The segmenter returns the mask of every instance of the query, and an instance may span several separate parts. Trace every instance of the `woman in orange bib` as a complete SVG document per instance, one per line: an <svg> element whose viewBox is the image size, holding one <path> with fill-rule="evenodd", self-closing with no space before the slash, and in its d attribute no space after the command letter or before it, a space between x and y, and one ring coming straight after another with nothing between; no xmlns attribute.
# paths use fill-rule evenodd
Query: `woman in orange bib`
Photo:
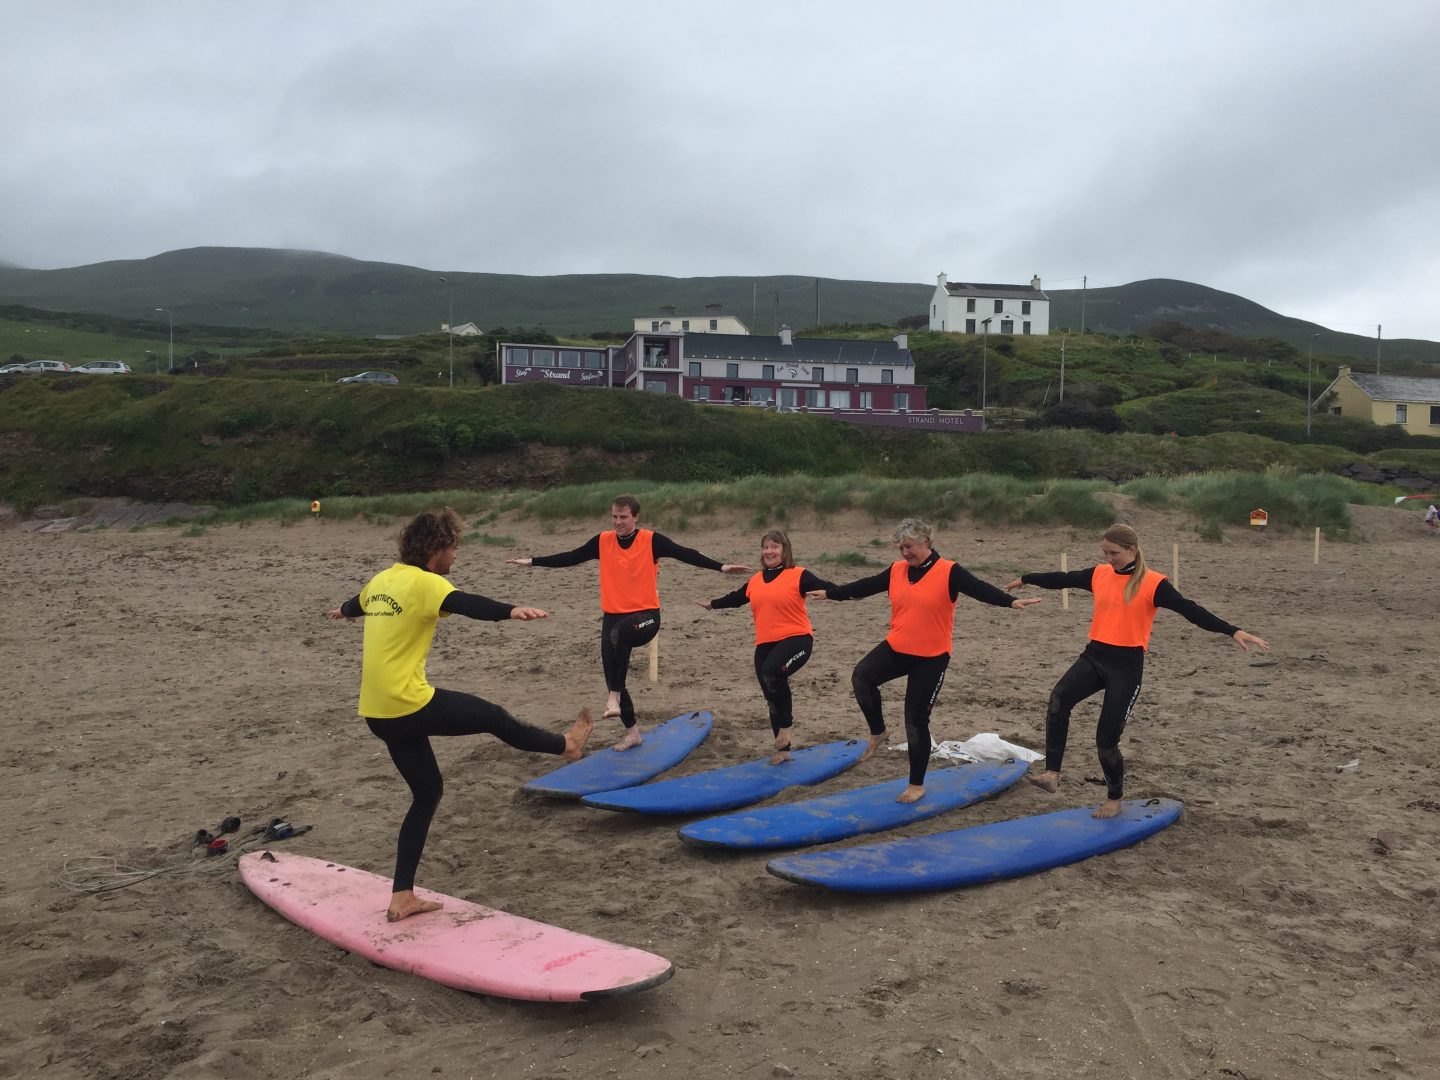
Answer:
<svg viewBox="0 0 1440 1080"><path fill-rule="evenodd" d="M813 632L806 607L806 593L832 589L836 586L795 565L790 540L784 530L774 528L761 537L761 569L743 587L712 601L696 601L697 605L707 610L750 606L755 626L755 673L768 708L776 752L769 763L776 766L790 759L793 701L788 679L808 661L813 651Z"/></svg>
<svg viewBox="0 0 1440 1080"><path fill-rule="evenodd" d="M1147 568L1135 529L1116 523L1101 538L1102 563L1092 569L1067 572L1027 573L1004 586L1008 592L1027 584L1048 589L1076 588L1091 591L1095 599L1088 645L1054 687L1047 706L1045 771L1030 778L1035 785L1050 793L1057 791L1072 710L1079 702L1103 690L1104 694L1095 743L1107 786L1107 800L1094 812L1096 818L1110 818L1119 812L1123 796L1124 762L1118 743L1141 687L1144 659L1157 609L1171 609L1202 629L1231 636L1246 653L1252 645L1267 652L1267 642L1224 621L1185 597L1163 575Z"/></svg>
<svg viewBox="0 0 1440 1080"><path fill-rule="evenodd" d="M1014 599L993 585L980 580L957 563L941 558L932 546L932 529L923 520L908 518L901 522L894 535L901 559L882 572L839 587L808 594L816 599L853 600L888 592L892 609L889 635L854 667L851 686L869 729L869 747L861 761L873 755L886 733L879 686L902 676L907 678L904 711L909 763L909 784L896 800L907 803L922 799L931 746L929 718L943 682L952 650L953 618L959 594L996 606L1022 609L1040 601Z"/></svg>

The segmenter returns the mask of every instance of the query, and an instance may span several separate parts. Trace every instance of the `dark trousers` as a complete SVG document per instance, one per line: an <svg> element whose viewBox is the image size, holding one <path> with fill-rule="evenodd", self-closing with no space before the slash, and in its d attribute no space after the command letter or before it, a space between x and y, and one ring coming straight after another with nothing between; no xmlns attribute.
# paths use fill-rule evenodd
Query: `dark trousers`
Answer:
<svg viewBox="0 0 1440 1080"><path fill-rule="evenodd" d="M627 729L636 725L634 705L626 688L626 682L633 649L646 645L658 634L660 627L660 612L655 609L621 614L603 613L601 632L601 661L607 690L620 693L621 722Z"/></svg>
<svg viewBox="0 0 1440 1080"><path fill-rule="evenodd" d="M857 664L852 674L852 688L872 737L885 731L879 686L900 677L907 677L904 705L904 714L909 763L909 783L922 785L928 768L931 744L929 723L932 710L942 686L950 658L949 653L931 657L922 657L897 652L884 640Z"/></svg>
<svg viewBox="0 0 1440 1080"><path fill-rule="evenodd" d="M566 749L564 737L517 720L503 708L472 695L437 688L430 702L415 713L392 719L366 719L370 730L385 743L394 764L411 790L412 802L399 832L393 891L412 890L415 875L432 819L443 794L443 780L428 738L482 734L491 734L517 749L559 755Z"/></svg>
<svg viewBox="0 0 1440 1080"><path fill-rule="evenodd" d="M1060 771L1066 747L1071 712L1078 703L1103 690L1104 694L1096 734L1096 745L1109 799L1123 798L1125 769L1119 741L1141 688L1145 652L1144 648L1114 646L1092 641L1056 684L1049 699L1046 717L1046 769Z"/></svg>
<svg viewBox="0 0 1440 1080"><path fill-rule="evenodd" d="M754 657L755 674L768 707L773 735L778 737L781 730L793 725L793 701L789 681L790 676L804 666L813 653L813 635L801 635L756 645Z"/></svg>

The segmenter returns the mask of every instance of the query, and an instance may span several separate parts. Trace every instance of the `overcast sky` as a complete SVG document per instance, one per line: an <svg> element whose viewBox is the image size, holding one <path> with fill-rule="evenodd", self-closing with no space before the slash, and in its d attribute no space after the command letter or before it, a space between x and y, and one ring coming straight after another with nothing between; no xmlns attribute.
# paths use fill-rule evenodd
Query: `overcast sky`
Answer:
<svg viewBox="0 0 1440 1080"><path fill-rule="evenodd" d="M524 0L321 0L219 4L102 0L0 0L0 260L44 269L208 245L303 248L443 270L538 274L622 272L687 276L780 274L931 283L940 270L959 280L1103 286L1162 276L1198 282L1343 331L1440 340L1440 61L1440 5L1431 0L1170 2L746 0Z"/></svg>

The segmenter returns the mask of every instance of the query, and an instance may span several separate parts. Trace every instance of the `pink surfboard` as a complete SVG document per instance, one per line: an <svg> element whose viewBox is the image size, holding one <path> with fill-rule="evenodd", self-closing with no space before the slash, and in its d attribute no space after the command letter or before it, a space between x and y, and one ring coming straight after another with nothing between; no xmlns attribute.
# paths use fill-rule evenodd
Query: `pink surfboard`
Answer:
<svg viewBox="0 0 1440 1080"><path fill-rule="evenodd" d="M416 895L443 903L443 909L390 924L384 916L391 895L391 879L326 860L278 852L260 851L244 854L238 862L242 878L251 891L285 918L344 949L382 965L464 990L505 998L545 1001L583 1001L623 995L654 987L672 977L673 965L662 957L418 888Z"/></svg>

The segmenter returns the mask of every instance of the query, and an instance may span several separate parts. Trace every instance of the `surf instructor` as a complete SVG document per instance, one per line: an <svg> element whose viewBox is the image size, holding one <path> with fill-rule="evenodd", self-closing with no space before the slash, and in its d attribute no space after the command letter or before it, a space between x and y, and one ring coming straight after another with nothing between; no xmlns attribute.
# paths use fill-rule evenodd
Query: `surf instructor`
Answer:
<svg viewBox="0 0 1440 1080"><path fill-rule="evenodd" d="M613 749L623 752L643 742L633 703L626 686L632 651L650 642L659 632L658 561L666 557L704 569L728 573L750 573L750 567L737 564L723 564L691 548L684 547L660 533L639 527L640 505L634 495L617 495L609 508L613 530L596 535L575 550L551 555L509 559L508 564L554 568L573 566L598 559L601 608L601 662L607 690L604 718L619 717L626 732Z"/></svg>
<svg viewBox="0 0 1440 1080"><path fill-rule="evenodd" d="M1103 533L1100 544L1102 563L1090 569L1065 572L1026 573L1003 587L1010 593L1026 584L1048 589L1079 588L1093 593L1094 605L1088 643L1082 653L1054 686L1046 711L1046 755L1044 772L1028 777L1033 784L1050 793L1057 792L1072 710L1078 703L1100 691L1104 692L1096 733L1097 751L1107 787L1107 800L1094 811L1094 818L1112 818L1119 813L1123 796L1124 762L1118 743L1140 690L1144 661L1155 616L1160 607L1174 611L1199 628L1231 637L1245 653L1252 645L1267 652L1269 643L1219 618L1181 594L1163 574L1147 568L1136 531L1130 525L1115 524Z"/></svg>
<svg viewBox="0 0 1440 1080"><path fill-rule="evenodd" d="M909 783L896 801L908 804L922 799L931 746L930 716L941 689L952 651L954 611L961 594L991 605L1023 610L1037 600L1017 600L934 551L932 526L917 518L905 518L892 535L901 558L882 572L839 587L807 594L814 599L853 600L888 592L891 603L890 633L857 664L852 674L852 689L869 729L869 745L861 760L870 758L886 736L879 686L905 676L904 716L909 762Z"/></svg>
<svg viewBox="0 0 1440 1080"><path fill-rule="evenodd" d="M463 527L456 513L448 507L416 515L399 536L399 561L374 576L360 593L326 614L332 620L364 618L363 658L358 711L374 734L384 742L395 766L411 790L412 802L400 827L392 896L386 916L392 922L440 908L441 904L415 896L414 878L432 820L443 793L443 781L429 739L434 736L490 734L519 749L579 760L594 725L586 708L563 736L520 721L501 707L473 695L433 687L427 682L426 663L438 620L452 614L485 621L544 619L548 613L536 608L514 606L455 589L444 577L453 567Z"/></svg>

